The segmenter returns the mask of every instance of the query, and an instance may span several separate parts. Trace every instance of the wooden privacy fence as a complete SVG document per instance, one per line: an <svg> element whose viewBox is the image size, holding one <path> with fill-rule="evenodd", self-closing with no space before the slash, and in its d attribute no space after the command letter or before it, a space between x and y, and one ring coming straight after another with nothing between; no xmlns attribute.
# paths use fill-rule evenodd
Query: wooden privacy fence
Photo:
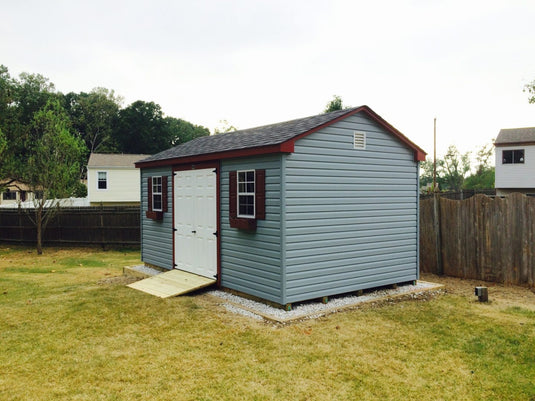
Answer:
<svg viewBox="0 0 535 401"><path fill-rule="evenodd" d="M463 201L451 200L437 196L433 198L420 201L420 271L459 277L504 283L535 286L535 198L516 193L503 198L491 198L484 195L478 195Z"/></svg>
<svg viewBox="0 0 535 401"><path fill-rule="evenodd" d="M131 245L138 246L140 242L140 207L118 207L99 207L63 208L49 221L43 236L43 244L66 245ZM36 228L28 216L34 216L33 209L26 210L20 209L0 209L0 242L21 243L36 243Z"/></svg>

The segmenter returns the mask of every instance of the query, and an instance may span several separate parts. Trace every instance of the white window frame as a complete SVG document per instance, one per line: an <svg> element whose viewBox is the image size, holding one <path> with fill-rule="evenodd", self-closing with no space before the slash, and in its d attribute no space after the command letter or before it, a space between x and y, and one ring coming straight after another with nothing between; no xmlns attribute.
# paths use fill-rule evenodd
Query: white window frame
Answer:
<svg viewBox="0 0 535 401"><path fill-rule="evenodd" d="M354 131L353 134L353 148L357 150L366 150L366 132L362 131ZM357 143L358 141L359 145L357 147Z"/></svg>
<svg viewBox="0 0 535 401"><path fill-rule="evenodd" d="M151 181L152 189L152 210L155 211L163 211L163 183L162 176L153 176ZM156 195L160 197L160 208L156 208L155 205L155 199ZM158 185L160 187L160 191L155 191L155 185L157 189ZM159 180L159 185L158 182L158 178ZM156 185L155 183L156 180Z"/></svg>
<svg viewBox="0 0 535 401"><path fill-rule="evenodd" d="M97 178L96 182L96 186L97 190L101 191L105 191L109 189L109 183L107 171L97 171L96 178ZM100 188L99 184L101 180L100 181L100 177L99 177L101 173L104 174L105 174L105 181L106 187L104 188Z"/></svg>
<svg viewBox="0 0 535 401"><path fill-rule="evenodd" d="M238 170L236 174L236 186L237 194L236 198L237 206L237 217L242 218L256 218L256 174L255 170ZM240 196L252 196L253 202L253 215L244 214L240 214ZM240 173L245 173L245 182L242 181L243 184L251 183L251 181L247 181L247 173L253 172L253 180L252 182L254 186L254 191L252 192L244 191L240 191Z"/></svg>

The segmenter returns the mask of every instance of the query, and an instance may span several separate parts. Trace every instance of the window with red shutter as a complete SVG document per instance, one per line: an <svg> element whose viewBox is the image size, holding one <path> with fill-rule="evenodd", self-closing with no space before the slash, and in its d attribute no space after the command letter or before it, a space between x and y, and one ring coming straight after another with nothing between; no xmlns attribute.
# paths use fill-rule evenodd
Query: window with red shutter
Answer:
<svg viewBox="0 0 535 401"><path fill-rule="evenodd" d="M261 169L255 170L229 171L229 219L230 227L248 230L255 230L257 220L265 220L265 170Z"/></svg>

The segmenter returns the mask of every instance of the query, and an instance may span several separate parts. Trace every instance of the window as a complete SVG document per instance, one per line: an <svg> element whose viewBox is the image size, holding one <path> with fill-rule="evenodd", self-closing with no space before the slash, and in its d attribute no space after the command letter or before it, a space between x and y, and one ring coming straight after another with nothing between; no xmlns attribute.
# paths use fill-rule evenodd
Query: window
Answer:
<svg viewBox="0 0 535 401"><path fill-rule="evenodd" d="M366 134L365 132L361 132L355 131L354 134L354 149L366 150Z"/></svg>
<svg viewBox="0 0 535 401"><path fill-rule="evenodd" d="M16 200L17 198L16 196L17 192L15 191L9 191L9 190L5 192L2 195L3 200Z"/></svg>
<svg viewBox="0 0 535 401"><path fill-rule="evenodd" d="M98 172L97 188L100 189L107 189L107 172Z"/></svg>
<svg viewBox="0 0 535 401"><path fill-rule="evenodd" d="M503 164L523 164L524 162L524 149L519 149L515 150L503 150L502 153L502 160Z"/></svg>
<svg viewBox="0 0 535 401"><path fill-rule="evenodd" d="M156 177L152 177L152 210L155 211L162 211L162 178L163 177L160 176Z"/></svg>
<svg viewBox="0 0 535 401"><path fill-rule="evenodd" d="M238 210L238 217L253 218L255 217L255 170L249 170L247 171L238 171L237 176L238 182L237 180L238 188L237 194Z"/></svg>

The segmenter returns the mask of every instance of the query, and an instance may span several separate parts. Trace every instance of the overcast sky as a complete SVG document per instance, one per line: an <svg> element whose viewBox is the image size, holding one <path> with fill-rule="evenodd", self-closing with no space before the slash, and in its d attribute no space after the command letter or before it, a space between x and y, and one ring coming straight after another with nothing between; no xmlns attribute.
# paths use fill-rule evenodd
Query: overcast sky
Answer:
<svg viewBox="0 0 535 401"><path fill-rule="evenodd" d="M223 118L240 129L319 114L335 94L341 96L345 105L356 106L366 104L433 156L433 117L437 118L438 154L444 154L448 145L455 144L463 151L474 151L495 138L501 128L535 126L535 105L529 105L523 87L535 77L535 1L424 0L404 1L269 0L119 1L56 1L0 0L2 19L0 26L0 63L7 66L13 77L23 72L39 73L49 78L62 93L88 91L97 86L112 89L124 98L124 107L137 99L159 103L166 114L214 129Z"/></svg>

